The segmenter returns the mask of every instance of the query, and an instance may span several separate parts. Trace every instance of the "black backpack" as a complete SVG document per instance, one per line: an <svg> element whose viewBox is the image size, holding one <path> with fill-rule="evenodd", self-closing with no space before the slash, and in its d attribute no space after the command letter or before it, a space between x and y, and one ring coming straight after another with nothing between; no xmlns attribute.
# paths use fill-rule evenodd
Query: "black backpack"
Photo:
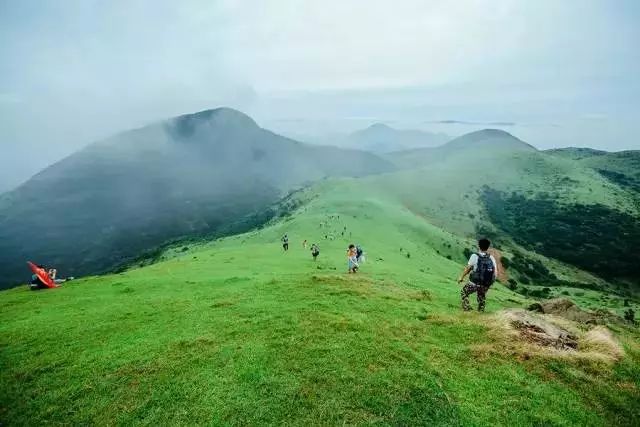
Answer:
<svg viewBox="0 0 640 427"><path fill-rule="evenodd" d="M480 286L489 287L493 284L494 280L494 265L489 254L476 254L478 257L477 265L475 270L472 275L472 282Z"/></svg>

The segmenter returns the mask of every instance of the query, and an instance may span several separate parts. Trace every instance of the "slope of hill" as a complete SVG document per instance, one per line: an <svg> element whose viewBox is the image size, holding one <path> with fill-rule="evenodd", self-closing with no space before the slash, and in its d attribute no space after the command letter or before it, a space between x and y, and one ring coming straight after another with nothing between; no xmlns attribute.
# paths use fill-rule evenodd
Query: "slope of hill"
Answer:
<svg viewBox="0 0 640 427"><path fill-rule="evenodd" d="M334 138L331 142L336 145L356 149L370 151L379 154L411 149L439 146L452 139L443 133L433 133L420 130L406 129L396 129L384 124L376 123L365 129L359 130L341 138Z"/></svg>
<svg viewBox="0 0 640 427"><path fill-rule="evenodd" d="M598 150L586 147L569 147L563 148L549 149L544 151L555 156L567 158L571 159L576 160L598 156L605 155L608 153L606 151Z"/></svg>
<svg viewBox="0 0 640 427"><path fill-rule="evenodd" d="M343 150L333 147L309 146L280 136L261 128L249 117L237 111L221 108L182 116L125 133L95 144L49 167L15 190L0 197L0 287L22 282L28 274L24 262L29 258L46 265L54 265L70 276L102 272L129 261L144 251L174 238L192 235L222 235L245 230L269 218L267 207L292 188L329 176L358 176L392 170L392 165L370 153Z"/></svg>
<svg viewBox="0 0 640 427"><path fill-rule="evenodd" d="M501 156L515 152L523 152L536 151L534 147L524 142L505 131L494 129L487 129L469 133L456 138L441 146L430 148L422 148L391 153L385 156L400 167L407 169L414 169L445 162L454 161L456 157L468 158L474 156L478 157L478 163L496 155Z"/></svg>
<svg viewBox="0 0 640 427"><path fill-rule="evenodd" d="M549 153L555 156L568 157L577 160L579 164L592 168L608 180L617 185L633 192L640 193L640 150L634 150L615 152L610 153L606 152L588 149L578 149L570 148L566 149L548 150Z"/></svg>
<svg viewBox="0 0 640 427"><path fill-rule="evenodd" d="M381 178L327 180L298 195L303 205L288 218L262 229L208 243L168 251L161 263L115 275L82 279L52 291L32 292L19 288L0 293L0 421L7 424L134 424L335 425L349 424L422 425L630 425L639 410L640 349L637 329L616 324L615 332L625 354L615 361L586 353L535 350L505 334L496 313L503 308L525 306L532 302L496 283L489 293L488 315L459 312L459 286L454 280L465 260L462 253L471 242L436 225L399 202L398 194L380 187ZM347 275L344 251L349 241L363 244L368 258L357 275ZM320 244L321 254L316 264L301 244L303 239ZM284 254L278 240L285 232L291 237L291 249ZM623 299L612 295L608 300L611 310L623 310Z"/></svg>
<svg viewBox="0 0 640 427"><path fill-rule="evenodd" d="M525 252L532 251L575 265L611 280L619 279L640 285L635 273L634 257L614 256L609 254L631 254L640 239L640 207L633 191L612 181L582 161L538 151L518 139L500 131L484 131L460 137L445 146L434 149L392 154L390 158L403 168L417 167L378 181L377 185L397 194L406 206L444 228L463 235L485 234L498 236L524 248ZM607 155L592 158L605 160Z"/></svg>

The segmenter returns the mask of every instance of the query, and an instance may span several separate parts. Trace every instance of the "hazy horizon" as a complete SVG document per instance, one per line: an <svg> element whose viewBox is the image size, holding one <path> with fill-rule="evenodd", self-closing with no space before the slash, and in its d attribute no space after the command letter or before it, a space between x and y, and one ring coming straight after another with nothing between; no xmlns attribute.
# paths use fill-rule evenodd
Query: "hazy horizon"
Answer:
<svg viewBox="0 0 640 427"><path fill-rule="evenodd" d="M267 1L258 3L223 1L156 2L140 1L92 2L94 1L50 1L0 2L0 124L1 150L0 191L8 190L48 165L97 140L165 118L222 106L236 108L252 116L261 126L285 135L313 138L357 130L379 122L401 129L418 129L455 136L487 127L503 129L539 148L586 146L607 150L640 149L640 81L640 60L635 43L640 39L640 5L630 0L612 3L604 0L553 2L461 0L455 3L442 1L329 1L319 2Z"/></svg>

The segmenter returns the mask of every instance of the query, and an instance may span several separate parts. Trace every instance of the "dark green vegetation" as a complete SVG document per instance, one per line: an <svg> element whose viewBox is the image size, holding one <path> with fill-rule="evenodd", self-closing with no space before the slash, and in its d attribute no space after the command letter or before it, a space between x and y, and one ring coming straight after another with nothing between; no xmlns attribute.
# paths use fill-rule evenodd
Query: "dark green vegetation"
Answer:
<svg viewBox="0 0 640 427"><path fill-rule="evenodd" d="M583 148L581 149L575 148L550 150L548 151L555 156L570 158L578 161L577 163L591 168L596 171L611 182L625 189L640 193L640 151L633 150L611 153Z"/></svg>
<svg viewBox="0 0 640 427"><path fill-rule="evenodd" d="M212 240L218 237L240 233L255 229L260 229L271 221L279 219L288 218L302 203L300 199L296 197L304 188L293 191L283 198L272 204L235 220L220 224L220 227L213 231L213 233L207 234L204 231L197 235L193 236L181 237L174 240L170 240L161 245L153 247L139 252L137 256L122 263L113 268L113 273L120 273L132 267L141 267L160 261L167 251L179 248L181 252L185 252L189 250L189 246L184 246L189 244L199 243L205 240Z"/></svg>
<svg viewBox="0 0 640 427"><path fill-rule="evenodd" d="M516 193L508 194L485 187L482 198L491 222L512 238L518 244L528 249L573 265L607 279L624 279L640 285L637 265L638 247L640 240L640 224L638 218L600 204L574 204L564 205L552 198L541 196L532 199ZM537 268L530 271L537 272L543 277L548 276L548 272ZM538 279L529 275L531 279Z"/></svg>
<svg viewBox="0 0 640 427"><path fill-rule="evenodd" d="M219 236L242 232L271 218L268 208L291 189L328 176L357 176L391 170L391 165L369 153L306 145L277 135L261 128L248 116L230 109L216 109L179 117L118 135L108 140L94 144L48 168L14 191L0 197L0 288L21 283L29 275L24 263L30 259L45 265L54 265L66 274L75 276L105 272L132 261L140 254L174 239L189 236Z"/></svg>
<svg viewBox="0 0 640 427"><path fill-rule="evenodd" d="M622 187L627 188L640 193L640 181L633 178L622 173L610 170L602 169L598 169L599 173L612 182Z"/></svg>

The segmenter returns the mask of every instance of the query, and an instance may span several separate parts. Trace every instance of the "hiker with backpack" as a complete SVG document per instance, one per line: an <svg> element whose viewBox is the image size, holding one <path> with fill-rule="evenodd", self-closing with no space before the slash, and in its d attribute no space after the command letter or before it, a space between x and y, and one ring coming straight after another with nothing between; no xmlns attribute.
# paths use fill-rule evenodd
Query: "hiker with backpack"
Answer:
<svg viewBox="0 0 640 427"><path fill-rule="evenodd" d="M356 246L356 260L358 264L360 264L364 262L364 252L362 248L358 243Z"/></svg>
<svg viewBox="0 0 640 427"><path fill-rule="evenodd" d="M491 243L488 239L484 238L478 241L479 252L471 254L467 264L457 282L462 283L467 275L470 274L468 283L461 290L462 307L464 311L470 311L469 295L475 292L477 296L478 306L478 311L484 311L486 300L486 293L497 277L498 270L495 258L487 252Z"/></svg>
<svg viewBox="0 0 640 427"><path fill-rule="evenodd" d="M313 257L313 259L315 262L320 252L319 250L319 246L315 243L313 243L311 247L311 253Z"/></svg>

